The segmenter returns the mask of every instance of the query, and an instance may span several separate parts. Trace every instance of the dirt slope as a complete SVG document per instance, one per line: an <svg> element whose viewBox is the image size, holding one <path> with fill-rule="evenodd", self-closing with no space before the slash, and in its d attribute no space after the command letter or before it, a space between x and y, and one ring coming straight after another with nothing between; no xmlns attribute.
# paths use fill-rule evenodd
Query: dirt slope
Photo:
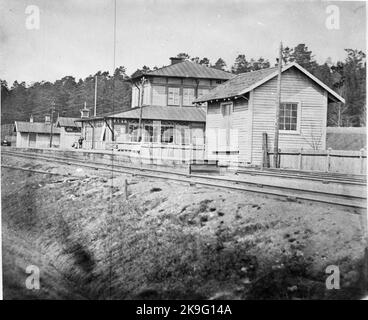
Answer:
<svg viewBox="0 0 368 320"><path fill-rule="evenodd" d="M364 226L364 215L325 205L282 201L255 194L205 188L137 177L114 176L80 168L63 166L56 168L46 164L3 157L3 163L71 174L70 178L2 168L2 199L4 294L5 299L22 298L76 299L189 298L221 298L244 299L357 298L362 296L366 283L363 278ZM39 265L41 270L41 291L29 291L24 288L25 268L29 264ZM326 267L331 264L339 266L341 274L341 290L325 290ZM124 200L124 179L129 179L129 200Z"/></svg>

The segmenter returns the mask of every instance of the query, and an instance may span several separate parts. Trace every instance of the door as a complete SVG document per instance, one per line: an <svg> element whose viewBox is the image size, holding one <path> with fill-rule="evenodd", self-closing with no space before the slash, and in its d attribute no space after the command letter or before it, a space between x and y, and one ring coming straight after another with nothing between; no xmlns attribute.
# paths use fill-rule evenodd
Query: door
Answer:
<svg viewBox="0 0 368 320"><path fill-rule="evenodd" d="M36 133L29 133L29 142L28 146L31 148L35 148L36 146Z"/></svg>
<svg viewBox="0 0 368 320"><path fill-rule="evenodd" d="M221 137L220 142L221 140L221 147L226 151L230 150L230 143L231 143L230 139L231 119L232 108L232 104L231 102L229 103L225 103L221 104L221 112L223 117L222 126L222 132L220 133Z"/></svg>

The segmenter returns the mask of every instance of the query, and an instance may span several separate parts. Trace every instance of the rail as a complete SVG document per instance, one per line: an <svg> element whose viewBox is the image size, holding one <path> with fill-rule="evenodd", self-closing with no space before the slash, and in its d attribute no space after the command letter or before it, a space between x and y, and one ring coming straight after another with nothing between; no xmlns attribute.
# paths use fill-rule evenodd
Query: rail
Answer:
<svg viewBox="0 0 368 320"><path fill-rule="evenodd" d="M146 168L129 165L115 164L92 161L86 161L68 157L41 156L37 153L2 150L2 154L11 156L29 158L66 164L86 167L98 170L107 170L116 173L121 173L161 179L170 180L218 188L224 188L234 190L260 193L267 195L285 198L291 201L303 200L324 203L358 209L366 209L366 196L360 196L348 194L339 194L317 191L300 187L292 187L276 185L269 178L267 183L261 183L227 177L202 175L179 172L172 170L167 170L152 168ZM349 188L349 184L344 181L335 181L344 186L344 190Z"/></svg>

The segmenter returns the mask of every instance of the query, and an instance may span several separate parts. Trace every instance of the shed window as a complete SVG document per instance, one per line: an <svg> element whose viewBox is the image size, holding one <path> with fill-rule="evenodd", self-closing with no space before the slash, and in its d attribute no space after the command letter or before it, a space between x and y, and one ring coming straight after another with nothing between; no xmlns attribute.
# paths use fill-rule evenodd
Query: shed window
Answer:
<svg viewBox="0 0 368 320"><path fill-rule="evenodd" d="M298 125L298 119L300 111L299 110L299 104L297 103L282 103L280 106L279 128L279 130L286 131L292 131L296 132L299 130Z"/></svg>
<svg viewBox="0 0 368 320"><path fill-rule="evenodd" d="M81 128L77 127L66 126L65 128L65 132L69 132L67 133L71 132L75 133L77 132L81 132Z"/></svg>
<svg viewBox="0 0 368 320"><path fill-rule="evenodd" d="M179 105L180 93L180 88L176 87L169 87L168 90L168 105Z"/></svg>

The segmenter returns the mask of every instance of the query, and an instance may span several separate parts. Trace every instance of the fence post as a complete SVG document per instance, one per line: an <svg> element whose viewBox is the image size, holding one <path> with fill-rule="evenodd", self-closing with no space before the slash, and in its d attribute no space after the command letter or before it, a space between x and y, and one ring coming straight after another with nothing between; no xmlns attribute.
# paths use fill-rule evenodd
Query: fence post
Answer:
<svg viewBox="0 0 368 320"><path fill-rule="evenodd" d="M125 200L128 200L128 186L127 179L124 179L124 190Z"/></svg>
<svg viewBox="0 0 368 320"><path fill-rule="evenodd" d="M190 144L190 148L189 159L189 163L192 163L193 159L193 144Z"/></svg>
<svg viewBox="0 0 368 320"><path fill-rule="evenodd" d="M269 166L268 149L268 137L266 132L263 132L262 137L262 150L263 152L262 165L261 169L262 168L266 167L267 169Z"/></svg>
<svg viewBox="0 0 368 320"><path fill-rule="evenodd" d="M364 159L363 154L364 156L364 148L363 148L361 149L360 150L360 174L363 174L364 170Z"/></svg>
<svg viewBox="0 0 368 320"><path fill-rule="evenodd" d="M277 160L277 168L280 168L281 160L281 150L279 147L278 151Z"/></svg>
<svg viewBox="0 0 368 320"><path fill-rule="evenodd" d="M302 156L303 148L300 149L299 158L299 170L302 170Z"/></svg>
<svg viewBox="0 0 368 320"><path fill-rule="evenodd" d="M154 160L153 153L153 146L152 142L149 142L149 148L148 146L149 150L150 162L152 165L154 161L153 158Z"/></svg>
<svg viewBox="0 0 368 320"><path fill-rule="evenodd" d="M326 166L326 171L329 172L330 172L330 165L331 167L330 158L330 154L332 149L330 148L328 148L327 151Z"/></svg>

